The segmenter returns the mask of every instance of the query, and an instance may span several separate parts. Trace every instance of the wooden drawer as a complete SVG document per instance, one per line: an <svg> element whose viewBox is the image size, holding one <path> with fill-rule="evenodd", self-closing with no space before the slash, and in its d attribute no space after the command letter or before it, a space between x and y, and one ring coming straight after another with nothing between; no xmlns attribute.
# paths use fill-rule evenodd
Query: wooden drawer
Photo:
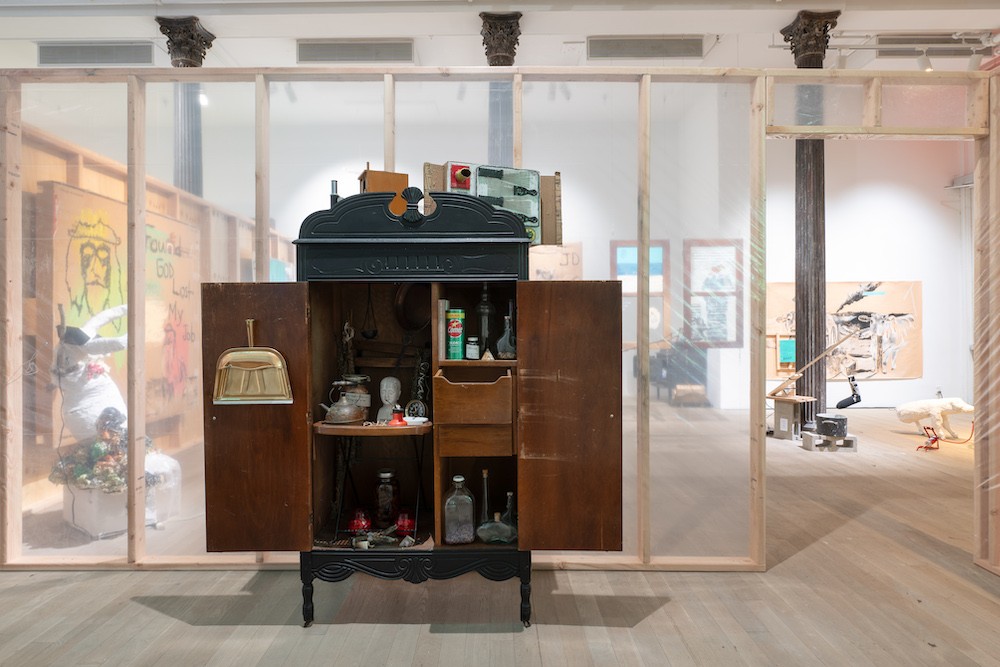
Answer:
<svg viewBox="0 0 1000 667"><path fill-rule="evenodd" d="M433 420L436 425L459 424L511 424L513 420L513 381L509 370L502 376L491 382L451 382L440 369L433 377Z"/></svg>
<svg viewBox="0 0 1000 667"><path fill-rule="evenodd" d="M436 446L440 457L509 456L514 454L512 431L512 425L494 424L436 424Z"/></svg>

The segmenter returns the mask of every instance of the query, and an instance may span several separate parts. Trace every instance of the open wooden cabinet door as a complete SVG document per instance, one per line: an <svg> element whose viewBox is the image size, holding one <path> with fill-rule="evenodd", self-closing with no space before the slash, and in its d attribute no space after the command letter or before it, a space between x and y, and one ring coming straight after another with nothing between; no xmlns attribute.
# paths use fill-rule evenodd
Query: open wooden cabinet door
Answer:
<svg viewBox="0 0 1000 667"><path fill-rule="evenodd" d="M309 292L307 283L215 283L202 285L202 328L205 434L206 530L208 551L309 551L312 547L311 444L310 404L311 368ZM272 348L284 356L292 403L272 403L228 401L220 404L214 401L218 359L228 350L248 347L247 320L253 318L255 348Z"/></svg>
<svg viewBox="0 0 1000 667"><path fill-rule="evenodd" d="M516 335L517 355L519 549L595 550L620 551L622 547L622 423L621 282L567 281L518 282Z"/></svg>

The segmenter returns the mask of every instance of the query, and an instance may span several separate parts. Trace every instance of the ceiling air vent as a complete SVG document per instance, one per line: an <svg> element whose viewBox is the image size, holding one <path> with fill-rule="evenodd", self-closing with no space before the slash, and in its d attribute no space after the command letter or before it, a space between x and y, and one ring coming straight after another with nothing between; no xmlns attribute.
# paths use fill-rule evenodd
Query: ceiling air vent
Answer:
<svg viewBox="0 0 1000 667"><path fill-rule="evenodd" d="M298 63L305 63L409 62L413 63L413 40L297 40Z"/></svg>
<svg viewBox="0 0 1000 667"><path fill-rule="evenodd" d="M972 52L980 52L986 54L990 52L990 48L984 45L980 39L955 35L954 33L917 33L913 34L876 35L877 57L884 58L914 58L926 52L929 55L945 57L951 56L968 58Z"/></svg>
<svg viewBox="0 0 1000 667"><path fill-rule="evenodd" d="M705 54L705 39L703 35L668 35L664 36L592 36L587 38L588 59L651 59L674 58L702 58Z"/></svg>
<svg viewBox="0 0 1000 667"><path fill-rule="evenodd" d="M38 60L39 66L71 67L76 66L140 66L153 64L153 42L45 42L38 44Z"/></svg>

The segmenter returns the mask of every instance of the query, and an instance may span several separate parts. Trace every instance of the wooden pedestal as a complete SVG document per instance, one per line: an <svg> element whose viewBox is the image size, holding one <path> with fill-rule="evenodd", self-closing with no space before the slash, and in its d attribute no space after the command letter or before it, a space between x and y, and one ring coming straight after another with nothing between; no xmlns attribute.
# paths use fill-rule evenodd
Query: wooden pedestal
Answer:
<svg viewBox="0 0 1000 667"><path fill-rule="evenodd" d="M770 397L774 402L775 407L774 414L774 426L773 433L775 438L781 439L796 440L801 438L801 406L805 403L815 401L814 397L795 395L789 396L774 396Z"/></svg>

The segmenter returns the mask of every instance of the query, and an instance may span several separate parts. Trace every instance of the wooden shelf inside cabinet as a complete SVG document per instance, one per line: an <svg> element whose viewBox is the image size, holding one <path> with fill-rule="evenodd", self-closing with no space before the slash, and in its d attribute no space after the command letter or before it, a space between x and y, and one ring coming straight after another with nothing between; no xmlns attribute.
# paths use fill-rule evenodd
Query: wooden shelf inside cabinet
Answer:
<svg viewBox="0 0 1000 667"><path fill-rule="evenodd" d="M348 437L377 437L412 436L425 435L432 431L433 423L429 421L418 425L392 426L381 424L366 425L360 424L333 424L323 421L313 423L314 432L321 435Z"/></svg>
<svg viewBox="0 0 1000 667"><path fill-rule="evenodd" d="M438 360L438 367L482 367L487 368L491 367L498 368L516 368L517 364L517 360Z"/></svg>

